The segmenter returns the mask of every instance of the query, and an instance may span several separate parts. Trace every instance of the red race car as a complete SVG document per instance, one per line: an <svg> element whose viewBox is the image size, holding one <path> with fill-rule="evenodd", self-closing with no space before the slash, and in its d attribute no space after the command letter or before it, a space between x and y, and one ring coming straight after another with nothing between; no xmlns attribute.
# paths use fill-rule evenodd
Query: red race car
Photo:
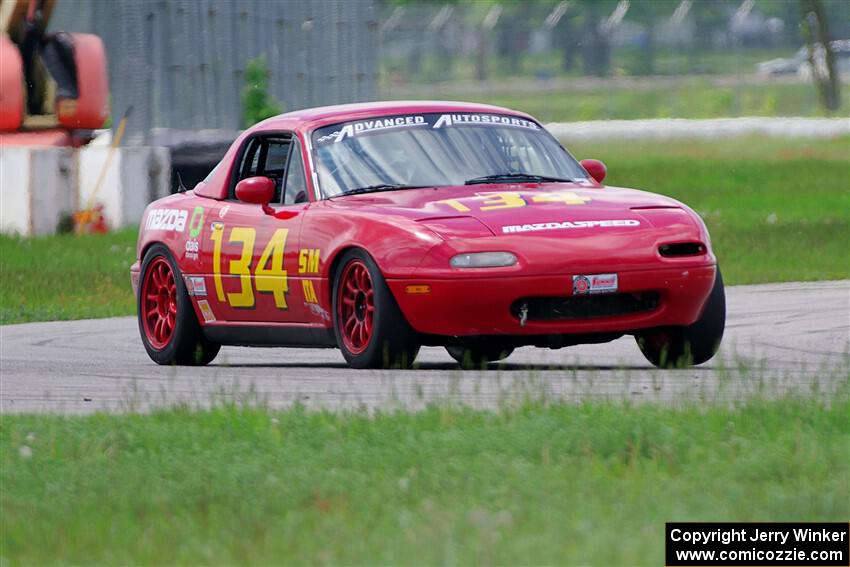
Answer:
<svg viewBox="0 0 850 567"><path fill-rule="evenodd" d="M722 280L704 223L690 208L670 198L637 190L602 186L606 166L595 160L576 161L536 120L524 113L487 105L443 102L393 102L336 106L291 112L263 121L242 133L208 177L194 188L153 202L141 221L136 261L131 270L142 342L150 357L159 364L208 364L223 345L337 347L353 368L410 366L421 345L444 346L458 362L474 366L503 359L519 346L557 347L610 341L629 333L648 360L659 367L704 363L716 353L725 326L725 300Z"/></svg>

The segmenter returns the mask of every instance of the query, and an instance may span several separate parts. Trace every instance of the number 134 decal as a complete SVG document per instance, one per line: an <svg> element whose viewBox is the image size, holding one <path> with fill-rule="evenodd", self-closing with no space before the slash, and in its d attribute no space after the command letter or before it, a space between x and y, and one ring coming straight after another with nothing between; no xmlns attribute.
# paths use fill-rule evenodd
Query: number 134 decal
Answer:
<svg viewBox="0 0 850 567"><path fill-rule="evenodd" d="M228 269L228 275L239 277L240 288L238 292L224 292L221 268L221 250L225 232L223 224L214 224L211 238L214 242L213 259L213 270L215 287L218 300L226 303L235 308L253 308L256 303L251 281L251 264L253 259L256 236L256 229L248 227L235 227L231 229L228 243L241 243L241 256L237 259L231 260ZM280 309L288 309L285 294L289 291L288 286L287 271L283 268L284 252L289 229L282 228L276 230L262 252L253 276L257 292L264 292L273 294L276 307Z"/></svg>

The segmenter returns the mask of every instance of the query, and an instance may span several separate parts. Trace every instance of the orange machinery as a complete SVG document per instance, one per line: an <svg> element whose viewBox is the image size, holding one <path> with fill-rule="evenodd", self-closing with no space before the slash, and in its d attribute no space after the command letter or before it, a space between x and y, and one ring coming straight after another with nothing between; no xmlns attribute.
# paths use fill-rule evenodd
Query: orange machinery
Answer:
<svg viewBox="0 0 850 567"><path fill-rule="evenodd" d="M109 114L109 95L105 49L101 38L91 34L62 32L46 33L46 27L57 0L0 0L0 145L27 145L80 146L90 141L93 129L102 128Z"/></svg>

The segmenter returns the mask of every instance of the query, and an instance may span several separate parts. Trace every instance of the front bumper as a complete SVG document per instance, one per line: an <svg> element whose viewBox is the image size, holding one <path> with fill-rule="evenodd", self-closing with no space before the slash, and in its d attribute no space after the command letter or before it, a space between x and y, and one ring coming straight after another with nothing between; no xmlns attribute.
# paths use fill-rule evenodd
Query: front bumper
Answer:
<svg viewBox="0 0 850 567"><path fill-rule="evenodd" d="M529 276L460 277L452 279L430 279L426 276L408 279L391 279L387 282L407 320L416 331L427 334L459 337L483 335L525 336L531 335L625 333L645 328L674 325L690 325L698 319L714 284L716 266L697 267L675 267L618 272L618 293L658 292L658 304L652 311L586 319L530 320L524 326L511 307L518 299L529 297L572 297L572 274ZM430 286L430 293L422 293L422 288L417 286ZM408 293L408 286L413 286L414 293Z"/></svg>

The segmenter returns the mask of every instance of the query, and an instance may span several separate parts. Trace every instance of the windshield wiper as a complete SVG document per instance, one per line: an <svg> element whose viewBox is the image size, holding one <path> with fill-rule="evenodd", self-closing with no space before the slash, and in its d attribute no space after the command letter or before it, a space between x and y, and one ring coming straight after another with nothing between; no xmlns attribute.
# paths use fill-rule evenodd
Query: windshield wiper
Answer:
<svg viewBox="0 0 850 567"><path fill-rule="evenodd" d="M478 177L466 180L464 185L491 183L503 181L526 181L543 183L550 182L569 182L573 180L567 179L540 175L527 173L515 172L506 172Z"/></svg>
<svg viewBox="0 0 850 567"><path fill-rule="evenodd" d="M377 184L353 189L343 192L342 195L361 194L366 193L407 189L414 189L428 187L426 186L407 185L397 184Z"/></svg>

